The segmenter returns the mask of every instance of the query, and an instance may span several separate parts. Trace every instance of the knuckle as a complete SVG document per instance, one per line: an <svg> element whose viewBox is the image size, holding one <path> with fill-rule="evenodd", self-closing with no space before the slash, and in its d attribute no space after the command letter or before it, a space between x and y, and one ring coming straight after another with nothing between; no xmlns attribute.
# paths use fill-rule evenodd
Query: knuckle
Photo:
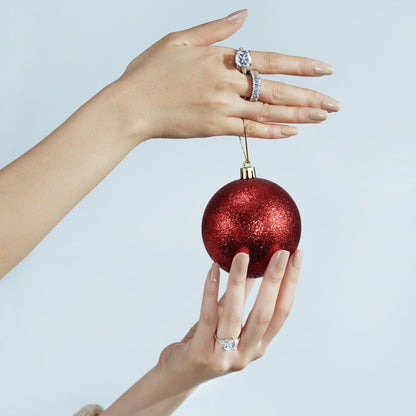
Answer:
<svg viewBox="0 0 416 416"><path fill-rule="evenodd" d="M223 93L221 94L217 94L215 102L216 107L223 108L228 107L229 105L229 98L227 94Z"/></svg>
<svg viewBox="0 0 416 416"><path fill-rule="evenodd" d="M244 275L240 274L239 275L235 275L230 277L229 284L234 287L240 287L245 285L245 280Z"/></svg>
<svg viewBox="0 0 416 416"><path fill-rule="evenodd" d="M275 81L277 82L273 82L271 92L271 94L273 102L278 103L282 102L283 101L284 89L283 84L279 82Z"/></svg>
<svg viewBox="0 0 416 416"><path fill-rule="evenodd" d="M176 40L177 34L177 32L170 32L164 36L161 40L162 42L167 44L172 43Z"/></svg>
<svg viewBox="0 0 416 416"><path fill-rule="evenodd" d="M276 286L280 286L281 283L283 278L283 273L281 272L277 272L275 273L271 273L270 277L269 275L269 280L272 285Z"/></svg>
<svg viewBox="0 0 416 416"><path fill-rule="evenodd" d="M310 67L309 60L305 58L299 58L297 61L298 76L299 75L305 74L310 72Z"/></svg>
<svg viewBox="0 0 416 416"><path fill-rule="evenodd" d="M207 355L201 353L201 351L196 351L191 353L190 352L189 360L192 366L199 369L201 368L205 368L209 366L210 358L206 356Z"/></svg>
<svg viewBox="0 0 416 416"><path fill-rule="evenodd" d="M231 371L240 371L244 369L245 369L248 363L245 359L241 359L232 364L231 368Z"/></svg>
<svg viewBox="0 0 416 416"><path fill-rule="evenodd" d="M273 125L267 125L266 128L266 136L264 137L271 139L275 138L278 135L280 135L280 128L277 127Z"/></svg>
<svg viewBox="0 0 416 416"><path fill-rule="evenodd" d="M256 319L256 325L262 327L266 327L269 325L271 318L271 316L272 315L263 313L264 314L260 314Z"/></svg>
<svg viewBox="0 0 416 416"><path fill-rule="evenodd" d="M240 314L234 311L230 311L225 318L226 322L231 326L234 328L235 327L239 329L241 329L241 324L242 320Z"/></svg>
<svg viewBox="0 0 416 416"><path fill-rule="evenodd" d="M204 52L204 58L206 62L210 65L214 64L215 65L223 63L224 57L224 56L220 48L210 46L209 48L208 46Z"/></svg>
<svg viewBox="0 0 416 416"><path fill-rule="evenodd" d="M209 311L203 311L201 312L201 316L200 318L201 322L208 326L215 326L217 322L216 315Z"/></svg>
<svg viewBox="0 0 416 416"><path fill-rule="evenodd" d="M253 361L257 360L263 357L265 353L265 350L263 349L261 349L257 351L256 352L253 358Z"/></svg>
<svg viewBox="0 0 416 416"><path fill-rule="evenodd" d="M288 276L289 281L291 281L293 283L297 283L299 278L299 273L297 272L291 272L293 273L289 273Z"/></svg>
<svg viewBox="0 0 416 416"><path fill-rule="evenodd" d="M274 53L266 53L265 55L264 53L264 58L263 64L267 71L277 71L280 66L280 62L281 58L280 54Z"/></svg>
<svg viewBox="0 0 416 416"><path fill-rule="evenodd" d="M256 125L254 123L250 122L246 122L246 128L247 136L254 137L256 137ZM244 136L244 133L240 134L243 136Z"/></svg>
<svg viewBox="0 0 416 416"><path fill-rule="evenodd" d="M314 91L308 90L306 92L306 106L309 107L314 107L314 105L316 102L316 94Z"/></svg>
<svg viewBox="0 0 416 416"><path fill-rule="evenodd" d="M225 76L224 77L220 77L220 78L216 80L216 83L214 88L218 91L228 91L233 84L234 81L233 81L231 77Z"/></svg>
<svg viewBox="0 0 416 416"><path fill-rule="evenodd" d="M293 117L295 121L299 122L303 120L305 118L303 113L301 107L294 107L293 110Z"/></svg>
<svg viewBox="0 0 416 416"><path fill-rule="evenodd" d="M224 373L228 371L230 369L228 365L225 361L221 360L220 361L213 363L210 364L209 367L210 370L216 373Z"/></svg>
<svg viewBox="0 0 416 416"><path fill-rule="evenodd" d="M260 107L258 118L258 120L262 122L264 121L268 121L270 120L271 110L271 106L267 103L263 103Z"/></svg>

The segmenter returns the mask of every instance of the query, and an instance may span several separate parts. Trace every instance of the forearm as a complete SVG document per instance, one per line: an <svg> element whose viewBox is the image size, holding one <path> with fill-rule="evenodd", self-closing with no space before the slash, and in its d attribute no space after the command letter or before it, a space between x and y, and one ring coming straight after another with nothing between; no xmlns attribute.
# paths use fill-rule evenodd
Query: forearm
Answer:
<svg viewBox="0 0 416 416"><path fill-rule="evenodd" d="M0 279L33 249L52 228L120 162L141 140L130 131L122 116L117 110L117 104L110 89L106 87L78 109L62 124L39 143L0 171Z"/></svg>
<svg viewBox="0 0 416 416"><path fill-rule="evenodd" d="M141 410L137 414L137 416L162 416L171 415L185 400L196 388L194 388L182 393L181 393L163 400L160 402L146 409Z"/></svg>
<svg viewBox="0 0 416 416"><path fill-rule="evenodd" d="M155 366L112 404L101 416L160 416L171 415L176 408L196 389L196 386L191 388L183 388L180 383L174 382L165 377L159 366Z"/></svg>

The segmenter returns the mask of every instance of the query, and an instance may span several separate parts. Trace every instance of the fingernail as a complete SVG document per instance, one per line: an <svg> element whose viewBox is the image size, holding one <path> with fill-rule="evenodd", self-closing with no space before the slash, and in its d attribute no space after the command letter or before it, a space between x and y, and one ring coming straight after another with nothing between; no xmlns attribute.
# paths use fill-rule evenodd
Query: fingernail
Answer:
<svg viewBox="0 0 416 416"><path fill-rule="evenodd" d="M277 268L285 269L283 268L285 268L290 254L289 251L284 250L280 250L277 255L275 260L275 264Z"/></svg>
<svg viewBox="0 0 416 416"><path fill-rule="evenodd" d="M245 253L241 252L236 255L236 270L240 273L246 273L249 262L249 255Z"/></svg>
<svg viewBox="0 0 416 416"><path fill-rule="evenodd" d="M290 126L283 126L281 129L281 133L286 136L296 135L298 133L298 129L296 127Z"/></svg>
<svg viewBox="0 0 416 416"><path fill-rule="evenodd" d="M302 263L304 252L302 249L297 249L292 259L292 263L295 268L300 268L300 267Z"/></svg>
<svg viewBox="0 0 416 416"><path fill-rule="evenodd" d="M215 268L214 270L215 262L211 267L210 273L210 277L211 281L217 282L215 281L217 281L215 277Z"/></svg>
<svg viewBox="0 0 416 416"><path fill-rule="evenodd" d="M340 109L341 103L336 100L331 98L327 98L323 100L321 106L325 109L331 111L337 111Z"/></svg>
<svg viewBox="0 0 416 416"><path fill-rule="evenodd" d="M332 65L321 62L316 62L313 68L315 73L321 75L330 75L334 72L334 68Z"/></svg>
<svg viewBox="0 0 416 416"><path fill-rule="evenodd" d="M243 9L233 13L226 17L230 23L240 23L246 20L246 19L248 15L248 11L247 9Z"/></svg>
<svg viewBox="0 0 416 416"><path fill-rule="evenodd" d="M309 112L309 117L311 120L322 121L320 120L325 120L327 117L327 113L325 110L317 109L310 109Z"/></svg>

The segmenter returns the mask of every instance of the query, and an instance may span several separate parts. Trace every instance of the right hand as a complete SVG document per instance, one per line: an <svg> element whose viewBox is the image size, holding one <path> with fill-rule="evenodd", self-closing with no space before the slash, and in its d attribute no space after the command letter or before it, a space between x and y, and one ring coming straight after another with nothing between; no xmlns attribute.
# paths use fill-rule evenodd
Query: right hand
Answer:
<svg viewBox="0 0 416 416"><path fill-rule="evenodd" d="M130 62L123 74L109 86L114 107L121 116L131 135L137 138L137 143L152 138L185 138L230 135L244 135L242 118L246 119L247 135L260 138L283 138L297 133L297 128L292 126L292 132L285 131L285 123L317 123L327 118L328 112L339 110L339 103L326 95L312 90L293 86L280 82L262 79L261 94L258 103L243 99L251 94L251 76L242 74L235 64L235 49L211 45L232 36L243 24L248 11L243 10L240 14L241 21L236 23L223 18L184 30L168 34ZM252 51L252 68L258 70L260 74L282 74L304 76L319 76L332 73L332 66L314 59L271 52Z"/></svg>
<svg viewBox="0 0 416 416"><path fill-rule="evenodd" d="M303 255L303 250L298 249L289 257L289 251L281 250L279 257L277 252L271 257L258 293L257 298L244 326L242 326L244 305L255 279L246 277L249 257L246 253L239 253L234 257L229 275L227 289L221 300L217 303L220 276L218 264L214 263L206 279L199 321L192 327L182 341L171 344L162 351L157 365L166 380L179 391L188 390L210 379L243 369L250 362L263 356L268 345L279 331L291 310ZM215 333L220 338L241 338L236 351L226 351L215 339ZM211 274L216 279L212 281Z"/></svg>

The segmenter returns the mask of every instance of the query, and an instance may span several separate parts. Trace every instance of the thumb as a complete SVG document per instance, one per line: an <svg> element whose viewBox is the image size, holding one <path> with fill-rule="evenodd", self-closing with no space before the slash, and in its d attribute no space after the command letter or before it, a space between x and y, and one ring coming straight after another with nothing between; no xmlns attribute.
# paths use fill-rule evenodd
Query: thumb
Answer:
<svg viewBox="0 0 416 416"><path fill-rule="evenodd" d="M179 43L183 45L195 45L206 46L225 39L229 37L241 27L245 21L248 15L248 9L243 9L238 11L237 11L224 18L205 23L185 30L179 31L175 33L175 43Z"/></svg>

